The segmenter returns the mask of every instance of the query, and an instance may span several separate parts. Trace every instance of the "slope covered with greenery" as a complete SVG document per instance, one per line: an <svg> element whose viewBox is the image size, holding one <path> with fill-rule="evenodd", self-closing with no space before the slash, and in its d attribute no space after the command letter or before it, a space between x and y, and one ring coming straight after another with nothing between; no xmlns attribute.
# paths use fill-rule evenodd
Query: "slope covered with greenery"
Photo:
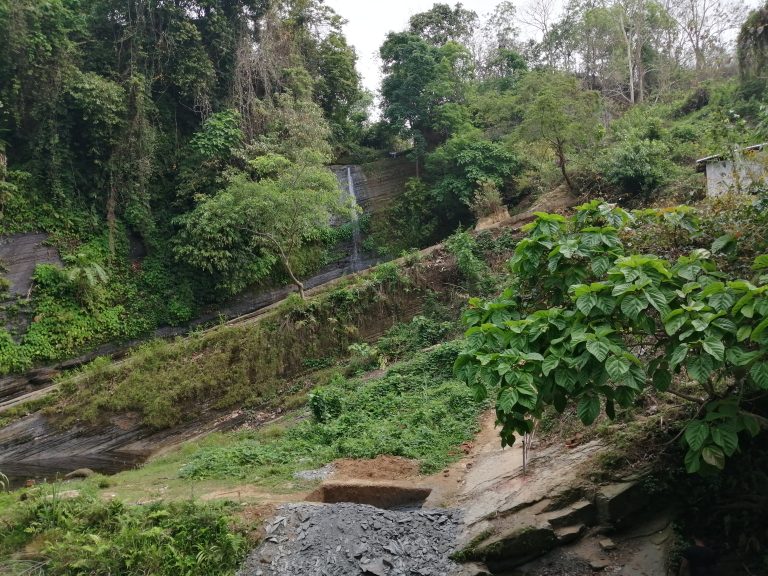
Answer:
<svg viewBox="0 0 768 576"><path fill-rule="evenodd" d="M0 493L0 554L30 555L41 573L166 573L233 572L253 522L230 506L160 503L144 508L101 501L109 486L132 501L147 493L147 478L170 489L151 493L172 500L248 482L261 488L298 490L293 473L343 457L406 456L432 472L458 458L461 443L471 438L488 397L494 399L503 441L577 417L614 443L597 475L640 460L656 463L654 480L673 481L692 522L703 521L757 570L763 568L765 487L756 468L765 462L768 315L766 277L768 206L764 182L709 200L694 160L714 153L735 158L741 147L768 139L765 6L748 15L740 2L625 0L567 2L558 14L543 0L520 6L502 1L490 15L443 3L412 17L405 30L390 32L382 46L381 119L370 121L352 50L341 32L342 20L319 0L0 0L0 133L0 234L45 230L64 257L65 267L38 266L31 297L4 307L5 320L24 313L33 321L19 333L0 331L0 373L20 371L103 342L143 336L159 325L185 323L202 307L254 287L295 284L330 260L351 226L331 226L353 216L326 165L332 162L364 161L394 150L415 161L418 172L386 212L364 223L368 246L389 257L445 239L433 262L443 281L428 277L416 253L306 302L297 297L260 322L143 346L121 364L101 359L62 385L44 412L61 425L97 425L128 411L150 429L171 428L217 410L293 410L283 426L213 436L132 472L83 482L80 496L64 501L48 485L24 491L26 501ZM521 235L511 231L473 235L462 229L506 207L521 209L556 188L587 203L567 214L540 213ZM460 340L456 308L436 314L437 302L454 301L469 294L465 338ZM3 425L42 407L42 402L4 415ZM532 40L519 37L520 22L539 31ZM129 255L138 242L148 251L142 260Z"/></svg>
<svg viewBox="0 0 768 576"><path fill-rule="evenodd" d="M662 4L652 1L571 2L555 15L543 1L520 7L503 1L488 15L443 3L412 17L406 30L389 33L382 47L381 119L369 120L370 96L361 89L355 53L342 34L343 19L319 0L49 1L0 1L0 84L0 234L43 230L63 256L66 270L40 267L30 296L2 306L9 332L0 331L0 372L22 371L32 365L69 356L100 343L141 337L158 326L184 324L206 306L248 289L292 283L301 291L302 279L338 257L338 242L352 238L352 225L330 226L351 217L351 206L342 200L326 163L371 159L393 150L407 151L419 172L386 213L362 224L369 235L365 246L386 256L434 243L478 218L563 184L573 191L639 204L660 197L687 202L702 195L703 181L692 160L766 138L763 18L764 9L749 16L738 3L718 0L701 12L694 1ZM729 37L743 23L737 46L741 73L732 65ZM540 30L532 40L520 38L521 22Z"/></svg>

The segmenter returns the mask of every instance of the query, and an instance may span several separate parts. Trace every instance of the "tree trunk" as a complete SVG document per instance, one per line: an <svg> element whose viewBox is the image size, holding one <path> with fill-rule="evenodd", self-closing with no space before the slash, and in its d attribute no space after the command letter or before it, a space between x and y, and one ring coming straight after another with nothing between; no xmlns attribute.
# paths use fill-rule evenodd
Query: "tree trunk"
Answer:
<svg viewBox="0 0 768 576"><path fill-rule="evenodd" d="M256 236L267 240L277 249L281 261L295 286L297 287L301 298L305 300L305 292L303 283L297 278L292 269L290 263L289 258L280 242L273 235L262 232L252 232Z"/></svg>
<svg viewBox="0 0 768 576"><path fill-rule="evenodd" d="M573 184L566 170L566 160L564 152L562 143L556 143L556 153L558 157L558 163L562 174L567 186L571 192L575 192Z"/></svg>
<svg viewBox="0 0 768 576"><path fill-rule="evenodd" d="M631 104L635 104L634 78L633 55L632 45L630 32L626 28L623 15L620 18L620 24L626 45L629 73L629 92L630 94L629 99Z"/></svg>
<svg viewBox="0 0 768 576"><path fill-rule="evenodd" d="M299 294L302 300L305 300L305 291L303 283L295 276L293 272L287 257L283 254L281 257L283 264L292 280L294 284L298 288Z"/></svg>

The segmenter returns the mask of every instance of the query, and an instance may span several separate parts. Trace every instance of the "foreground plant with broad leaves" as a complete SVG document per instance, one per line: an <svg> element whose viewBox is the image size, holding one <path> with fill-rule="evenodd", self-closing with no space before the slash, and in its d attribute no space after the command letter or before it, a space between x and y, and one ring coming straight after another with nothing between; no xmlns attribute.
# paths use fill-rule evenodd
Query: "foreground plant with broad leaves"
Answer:
<svg viewBox="0 0 768 576"><path fill-rule="evenodd" d="M579 208L573 219L543 214L528 227L529 237L521 242L511 265L518 282L491 303L473 299L464 319L468 326L466 344L454 368L481 399L498 386L496 407L503 444L513 444L516 434L530 432L545 406L553 405L561 413L570 401L576 402L578 416L586 425L595 422L603 408L610 419L615 418L617 407L628 408L649 387L693 403L698 409L682 435L687 448L684 462L689 473L723 468L726 458L737 452L741 435L755 435L768 426L767 419L751 410L752 402L768 388L768 255L758 256L753 267L757 277L752 281L733 278L717 269L708 250L699 249L672 262L653 255L625 255L617 227L632 221L631 214L594 202ZM532 285L535 278L541 288L528 295L518 290Z"/></svg>

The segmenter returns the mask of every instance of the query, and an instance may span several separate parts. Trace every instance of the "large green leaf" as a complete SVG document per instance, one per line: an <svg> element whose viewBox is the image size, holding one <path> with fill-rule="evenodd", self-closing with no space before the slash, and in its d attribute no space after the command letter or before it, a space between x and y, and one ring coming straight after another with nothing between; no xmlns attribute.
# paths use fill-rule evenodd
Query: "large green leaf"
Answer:
<svg viewBox="0 0 768 576"><path fill-rule="evenodd" d="M749 364L763 355L763 352L760 350L748 352L737 346L733 346L727 350L726 355L727 360L732 364L736 366L744 366Z"/></svg>
<svg viewBox="0 0 768 576"><path fill-rule="evenodd" d="M716 359L720 361L724 360L725 352L725 347L722 341L718 339L713 338L709 338L701 342L702 346L705 351L711 356Z"/></svg>
<svg viewBox="0 0 768 576"><path fill-rule="evenodd" d="M600 399L596 396L584 396L580 401L577 407L577 414L580 420L586 425L592 424L597 418L600 412Z"/></svg>
<svg viewBox="0 0 768 576"><path fill-rule="evenodd" d="M710 434L709 427L706 423L699 420L694 420L688 424L685 430L684 439L690 448L695 451L700 451L709 437Z"/></svg>
<svg viewBox="0 0 768 576"><path fill-rule="evenodd" d="M678 365L682 363L685 359L689 350L689 346L686 344L681 344L674 349L670 356L669 364L671 368L675 368Z"/></svg>
<svg viewBox="0 0 768 576"><path fill-rule="evenodd" d="M710 356L704 354L687 359L686 367L687 371L690 377L700 383L703 383L707 381L714 370L714 362Z"/></svg>
<svg viewBox="0 0 768 576"><path fill-rule="evenodd" d="M737 332L737 340L740 342L747 340L750 336L752 332L752 325L746 325L740 327Z"/></svg>
<svg viewBox="0 0 768 576"><path fill-rule="evenodd" d="M751 333L751 340L756 343L765 330L768 329L768 318L766 318L760 322Z"/></svg>
<svg viewBox="0 0 768 576"><path fill-rule="evenodd" d="M735 242L735 237L730 234L726 234L715 239L711 247L711 250L714 254L722 251L731 244Z"/></svg>
<svg viewBox="0 0 768 576"><path fill-rule="evenodd" d="M625 358L618 356L611 356L606 359L606 370L609 376L612 380L617 381L621 379L621 377L628 373L630 369L630 362Z"/></svg>
<svg viewBox="0 0 768 576"><path fill-rule="evenodd" d="M545 376L548 376L552 370L554 370L559 364L560 358L552 353L544 358L544 360L542 363L542 371Z"/></svg>
<svg viewBox="0 0 768 576"><path fill-rule="evenodd" d="M507 387L500 392L497 403L497 408L504 413L507 414L511 412L518 401L519 395L517 391L513 388Z"/></svg>
<svg viewBox="0 0 768 576"><path fill-rule="evenodd" d="M714 294L709 297L709 305L717 311L723 311L729 309L733 305L735 301L735 297L727 291L723 290Z"/></svg>
<svg viewBox="0 0 768 576"><path fill-rule="evenodd" d="M684 460L685 465L687 472L692 474L698 472L701 468L701 452L697 450L691 450L693 449L687 451Z"/></svg>
<svg viewBox="0 0 768 576"><path fill-rule="evenodd" d="M755 363L750 371L750 374L753 380L758 387L765 390L768 390L768 362L763 362Z"/></svg>
<svg viewBox="0 0 768 576"><path fill-rule="evenodd" d="M686 323L687 317L683 310L678 309L673 311L664 318L664 322L665 330L669 336L671 336L678 332L682 326Z"/></svg>
<svg viewBox="0 0 768 576"><path fill-rule="evenodd" d="M709 445L702 449L702 457L705 462L718 469L723 469L725 462L725 456L722 449L716 446Z"/></svg>
<svg viewBox="0 0 768 576"><path fill-rule="evenodd" d="M726 456L732 456L738 448L739 442L737 433L731 429L724 426L714 427L711 430L711 435L714 442L723 449Z"/></svg>
<svg viewBox="0 0 768 576"><path fill-rule="evenodd" d="M588 316L597 303L598 299L597 294L591 292L580 297L576 301L576 305L579 310L586 316Z"/></svg>
<svg viewBox="0 0 768 576"><path fill-rule="evenodd" d="M628 295L622 300L621 307L622 312L632 319L636 319L640 313L648 307L648 302L641 299L633 295Z"/></svg>
<svg viewBox="0 0 768 576"><path fill-rule="evenodd" d="M662 314L666 314L668 311L668 304L665 296L659 289L654 286L647 286L644 290L645 295L649 303Z"/></svg>
<svg viewBox="0 0 768 576"><path fill-rule="evenodd" d="M586 342L586 347L590 354L592 354L595 358L601 362L605 360L610 351L609 345L605 342L601 340L594 340Z"/></svg>

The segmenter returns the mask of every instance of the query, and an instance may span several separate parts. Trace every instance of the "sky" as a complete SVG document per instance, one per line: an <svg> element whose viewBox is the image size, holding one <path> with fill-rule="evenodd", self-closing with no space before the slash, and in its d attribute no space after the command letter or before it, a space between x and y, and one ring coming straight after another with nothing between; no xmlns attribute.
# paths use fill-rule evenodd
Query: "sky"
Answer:
<svg viewBox="0 0 768 576"><path fill-rule="evenodd" d="M430 9L437 0L325 0L326 4L331 7L348 22L344 29L348 42L356 48L359 57L358 69L362 76L364 86L374 92L378 90L381 78L380 65L378 51L389 31L401 31L405 29L411 16ZM491 12L500 0L463 0L462 4L464 8L473 10L480 15ZM455 0L441 0L453 5Z"/></svg>

